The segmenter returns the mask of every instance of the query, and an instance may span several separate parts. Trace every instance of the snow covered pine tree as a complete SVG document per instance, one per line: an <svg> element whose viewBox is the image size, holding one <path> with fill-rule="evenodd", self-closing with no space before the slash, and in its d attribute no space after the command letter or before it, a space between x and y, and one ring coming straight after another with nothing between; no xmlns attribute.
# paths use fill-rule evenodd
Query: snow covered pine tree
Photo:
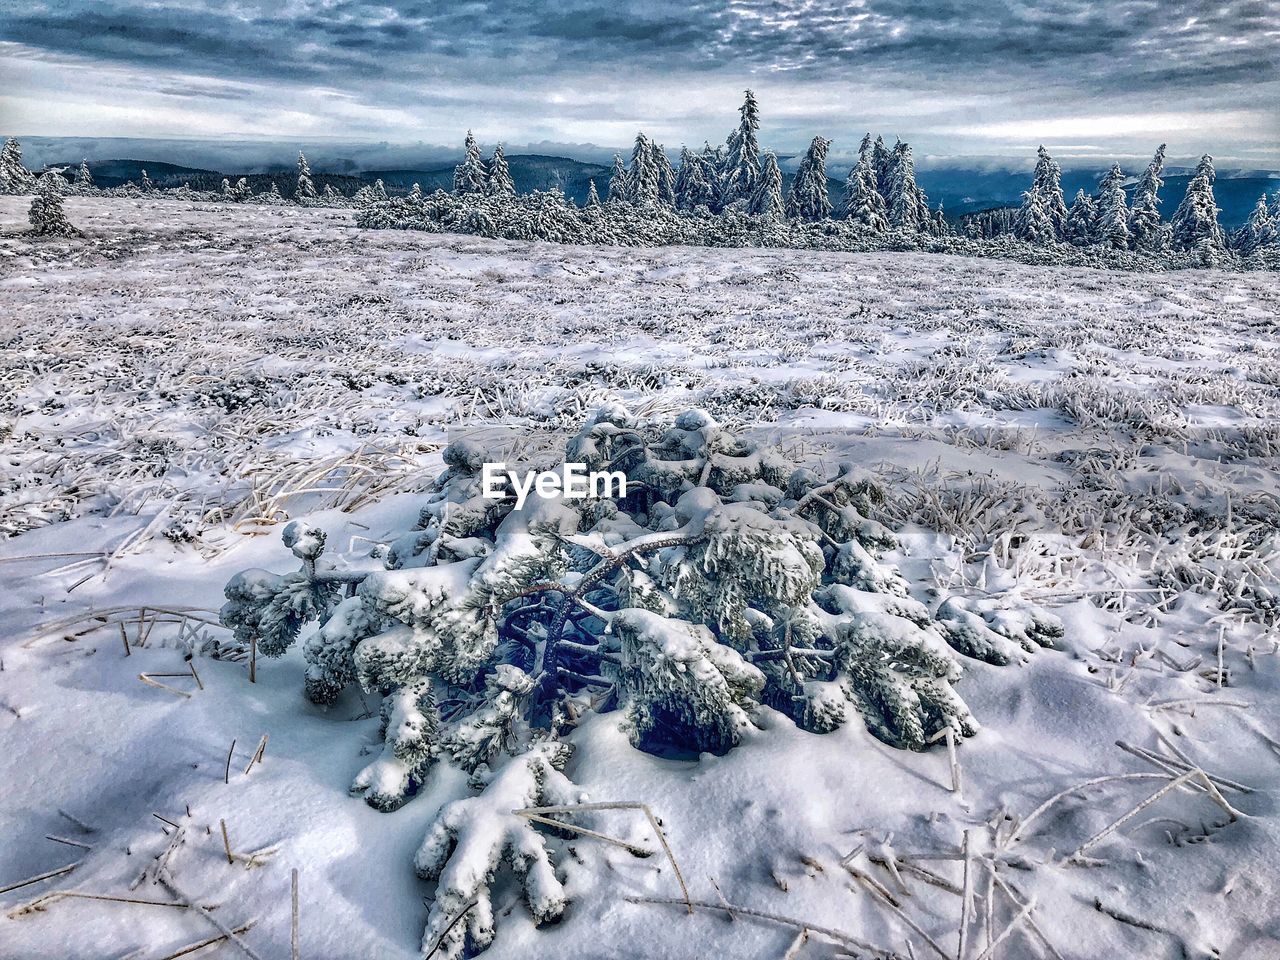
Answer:
<svg viewBox="0 0 1280 960"><path fill-rule="evenodd" d="M35 184L35 196L29 208L28 217L31 227L31 232L40 236L60 236L64 237L81 236L80 232L68 220L63 209L62 191L66 182L60 174L50 171L42 174Z"/></svg>
<svg viewBox="0 0 1280 960"><path fill-rule="evenodd" d="M869 516L886 492L849 464L827 479L728 433L702 411L683 412L668 429L637 421L621 406L605 405L565 447L565 461L626 472L626 494L581 500L531 498L517 511L514 496L482 497L482 467L491 457L473 441L457 440L444 450L445 467L420 512L419 525L391 545L382 569L366 573L335 569L324 562L325 534L294 521L283 538L303 566L289 575L247 570L228 583L222 621L269 656L279 656L315 621L304 643L307 695L318 704L334 703L351 685L382 695L383 753L357 776L351 788L379 810L393 810L417 791L436 763L469 770L477 795L445 804L414 857L419 875L437 882L422 949L449 960L486 948L496 935L490 886L505 861L521 882L535 923L558 918L568 903L546 836L514 811L547 804L569 809L586 799L564 774L571 747L561 736L603 711L620 717L636 748L723 752L760 733L757 722L772 708L811 732L830 732L856 712L884 742L919 751L949 730L958 738L976 733L976 723L952 686L961 668L950 647L997 664L1020 658L1063 633L1058 622L1029 608L943 598L937 613L911 595L906 581L877 555L895 546L895 536Z"/></svg>

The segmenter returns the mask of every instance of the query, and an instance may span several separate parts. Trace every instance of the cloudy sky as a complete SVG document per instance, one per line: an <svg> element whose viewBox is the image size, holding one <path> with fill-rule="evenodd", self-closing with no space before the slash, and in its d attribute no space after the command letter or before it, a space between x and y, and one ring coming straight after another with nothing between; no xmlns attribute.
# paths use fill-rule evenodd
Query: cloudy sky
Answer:
<svg viewBox="0 0 1280 960"><path fill-rule="evenodd" d="M650 0L631 4L614 0L451 0L0 0L0 132L26 135L368 140L455 145L469 126L483 142L626 145L640 128L670 146L724 138L746 85L754 88L762 104L764 143L781 151L799 149L817 132L850 150L867 129L912 140L918 156L1030 157L1041 141L1063 158L1145 157L1163 139L1176 159L1213 151L1220 163L1280 167L1280 0L1180 3L1161 0Z"/></svg>

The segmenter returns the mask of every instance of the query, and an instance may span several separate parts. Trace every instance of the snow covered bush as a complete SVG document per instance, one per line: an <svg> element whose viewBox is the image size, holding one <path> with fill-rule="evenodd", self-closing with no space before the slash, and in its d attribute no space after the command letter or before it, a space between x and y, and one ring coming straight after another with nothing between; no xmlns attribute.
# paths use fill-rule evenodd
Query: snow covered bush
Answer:
<svg viewBox="0 0 1280 960"><path fill-rule="evenodd" d="M284 530L284 541L303 565L291 574L245 571L228 582L222 621L267 656L280 656L314 622L304 642L307 695L318 704L334 703L349 686L382 696L382 753L357 776L351 789L380 810L393 810L417 792L437 762L468 770L479 796L445 805L416 855L418 873L439 882L423 945L451 958L488 945L494 934L488 887L503 861L522 879L535 921L558 918L566 902L542 837L516 809L581 800L563 772L570 748L559 737L594 711L618 715L637 749L723 753L757 733L764 711L780 711L807 730L826 733L858 714L877 737L897 747L922 750L948 730L961 739L978 727L952 685L962 672L952 647L993 662L1007 662L1061 635L1061 626L1043 612L945 598L935 613L881 557L897 539L871 516L887 495L876 482L849 464L825 478L724 430L702 410L684 412L668 427L640 422L615 403L602 407L566 445L563 462L626 472L626 492L581 499L530 497L519 510L509 480L497 498L483 496L483 466L494 458L472 440L457 440L444 450L445 469L424 501L417 525L391 544L379 571L333 570L324 558L325 534L296 520Z"/></svg>
<svg viewBox="0 0 1280 960"><path fill-rule="evenodd" d="M28 217L33 234L41 236L59 236L66 237L79 236L80 232L68 220L63 208L62 192L65 182L59 174L46 173L37 180L35 188L35 196L29 208Z"/></svg>

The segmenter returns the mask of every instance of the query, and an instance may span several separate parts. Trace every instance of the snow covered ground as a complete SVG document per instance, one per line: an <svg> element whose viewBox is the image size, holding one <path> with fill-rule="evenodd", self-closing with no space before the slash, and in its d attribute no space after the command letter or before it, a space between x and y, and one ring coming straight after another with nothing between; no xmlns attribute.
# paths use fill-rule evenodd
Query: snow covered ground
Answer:
<svg viewBox="0 0 1280 960"><path fill-rule="evenodd" d="M424 792L396 813L380 814L346 792L377 740L377 704L351 695L325 711L303 699L301 652L258 662L256 683L215 616L227 578L247 566L292 569L279 521L306 516L329 531L331 549L357 566L375 545L410 527L448 439L475 434L515 446L570 430L607 398L659 419L696 405L815 464L851 459L878 473L896 494L882 517L905 533L896 561L919 594L1020 595L1054 611L1067 626L1063 647L1002 668L967 659L958 689L984 729L958 749L959 792L944 747L916 755L883 745L855 723L819 737L763 710L760 730L724 757L658 758L633 750L609 713L579 726L569 776L597 801L644 801L660 816L692 895L826 929L789 953L800 927L722 911L630 902L681 895L663 856L643 858L588 838L554 842L573 902L562 923L537 931L510 888L489 957L820 957L859 953L855 939L904 956L956 956L967 832L973 882L968 957L1280 957L1280 697L1280 540L1280 296L1271 275L1198 271L1145 275L911 255L521 245L466 237L356 231L350 211L69 198L66 212L88 239L34 243L24 237L26 201L0 197L0 531L0 737L0 888L76 863L75 870L1 894L0 958L159 957L254 922L239 938L246 954L289 956L291 870L298 875L303 958L416 957L431 886L413 876L412 855L440 804L466 793L465 774L437 770ZM654 847L643 815L613 811L589 821L600 832ZM1188 779L1094 842L1088 842L1184 772L1201 768L1215 780ZM53 897L60 890L168 904ZM151 882L163 861L176 889ZM238 955L224 941L196 955Z"/></svg>

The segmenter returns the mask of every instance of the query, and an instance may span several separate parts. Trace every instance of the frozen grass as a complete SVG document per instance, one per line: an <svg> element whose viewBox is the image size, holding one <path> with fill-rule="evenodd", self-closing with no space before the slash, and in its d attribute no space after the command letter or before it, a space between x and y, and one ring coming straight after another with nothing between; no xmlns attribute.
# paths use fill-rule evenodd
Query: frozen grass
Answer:
<svg viewBox="0 0 1280 960"><path fill-rule="evenodd" d="M587 838L569 840L567 887L575 902L564 924L536 933L513 911L490 955L687 956L691 942L728 955L818 957L835 950L954 956L960 937L973 957L1275 956L1280 894L1272 869L1280 844L1269 798L1280 788L1278 623L1280 296L1267 274L1126 274L924 255L570 247L354 228L351 211L69 198L65 208L84 240L28 240L22 201L0 197L0 445L0 572L11 586L0 610L0 729L6 739L0 887L78 863L74 871L6 893L0 940L30 958L109 954L163 955L215 936L226 954L288 955L290 868L300 865L304 956L414 956L430 885L395 873L436 808L466 791L447 776L395 815L375 815L343 792L376 730L377 704L348 698L324 715L298 703L300 657L262 664L251 686L248 659L209 618L229 572L256 563L281 569L280 520L314 515L351 565L409 519L448 439L470 431L535 447L609 397L654 418L697 404L818 464L856 459L896 491L882 518L905 531L901 570L922 597L934 586L975 598L1014 593L1052 607L1069 624L1064 653L1040 652L1027 667L971 666L960 688L985 730L956 751L902 757L854 728L818 739L782 722L726 756L691 764L639 755L607 721L578 730L574 777L597 801L647 802L661 819L697 903L693 918L665 867ZM653 838L620 816L600 813L580 826L641 846ZM224 856L276 847L276 857L247 866ZM271 736L263 763L244 767L264 731ZM168 901L168 907L87 898L90 894ZM139 672L189 694L184 697L137 681ZM1213 790L1245 816L1232 823Z"/></svg>

